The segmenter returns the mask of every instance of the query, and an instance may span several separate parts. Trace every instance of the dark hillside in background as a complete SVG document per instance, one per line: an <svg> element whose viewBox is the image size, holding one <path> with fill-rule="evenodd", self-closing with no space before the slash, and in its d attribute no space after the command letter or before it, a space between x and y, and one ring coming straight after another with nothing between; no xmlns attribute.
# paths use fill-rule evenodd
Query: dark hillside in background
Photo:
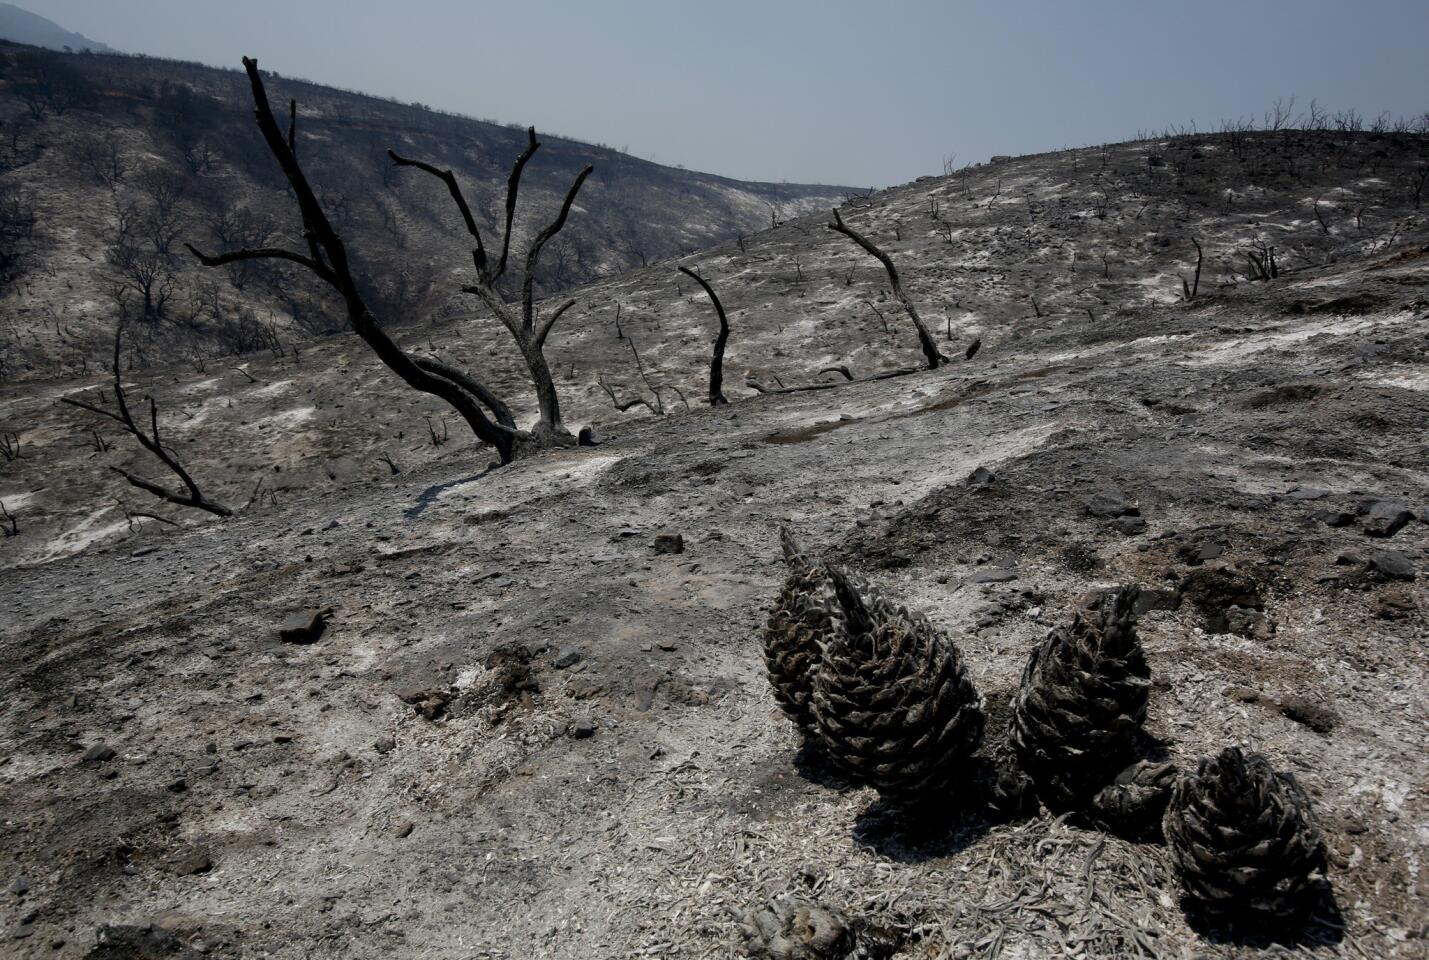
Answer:
<svg viewBox="0 0 1429 960"><path fill-rule="evenodd" d="M270 265L246 265L223 276L197 268L182 246L186 241L208 249L299 242L285 183L253 124L249 85L241 72L142 57L55 53L0 43L0 318L0 349L8 350L7 375L33 376L80 369L100 356L121 307L143 320L160 360L249 352L273 341L322 335L341 328L340 315L308 278ZM297 98L299 153L369 286L370 299L386 322L402 324L468 306L449 302L470 262L468 241L445 190L428 178L395 170L385 157L388 148L455 170L483 227L499 221L509 167L525 145L525 128L491 123L269 75L274 102ZM588 162L596 166L565 231L545 250L537 274L538 291L546 294L731 239L845 198L847 188L742 182L655 164L601 145L579 143L537 131L543 146L525 170L513 244L518 250L532 226L548 221L575 172Z"/></svg>

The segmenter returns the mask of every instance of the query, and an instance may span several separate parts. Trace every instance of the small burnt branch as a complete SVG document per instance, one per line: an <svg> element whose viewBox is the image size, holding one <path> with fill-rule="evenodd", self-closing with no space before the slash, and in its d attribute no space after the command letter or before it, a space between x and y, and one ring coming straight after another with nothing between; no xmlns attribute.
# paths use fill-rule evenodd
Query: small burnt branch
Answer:
<svg viewBox="0 0 1429 960"><path fill-rule="evenodd" d="M160 435L156 402L151 395L147 397L149 409L149 425L147 430L137 423L132 415L122 381L121 370L122 337L124 326L122 320L116 327L112 360L113 382L116 411L74 398L62 397L61 402L117 422L182 482L184 490L174 491L114 466L109 467L131 485L170 503L202 510L224 517L233 516L233 510L227 506L207 498L171 450L164 444ZM96 430L95 438L98 443L103 443Z"/></svg>
<svg viewBox="0 0 1429 960"><path fill-rule="evenodd" d="M711 286L700 274L681 265L679 271L693 279L702 287L712 303L719 321L719 330L713 345L709 382L708 403L712 406L726 405L728 401L722 392L723 374L723 358L730 331L726 313L720 300Z"/></svg>
<svg viewBox="0 0 1429 960"><path fill-rule="evenodd" d="M881 322L885 333L890 333L891 329L884 314L870 301L865 301L869 307L875 314Z"/></svg>
<svg viewBox="0 0 1429 960"><path fill-rule="evenodd" d="M633 338L626 338L631 349L637 368L642 380L655 399L655 405L651 409L658 414L663 416L665 411L659 389L652 384L644 366Z"/></svg>
<svg viewBox="0 0 1429 960"><path fill-rule="evenodd" d="M1193 280L1189 283L1182 277L1184 299L1188 302L1194 300L1198 294L1199 282L1202 273L1203 257L1203 250L1197 239L1193 238L1191 240L1197 251L1197 260Z"/></svg>
<svg viewBox="0 0 1429 960"><path fill-rule="evenodd" d="M1321 198L1317 196L1313 202L1313 208L1316 219L1324 234L1329 237L1331 231L1323 216L1321 208Z"/></svg>
<svg viewBox="0 0 1429 960"><path fill-rule="evenodd" d="M386 464L390 471L392 476L396 476L402 472L398 466L388 454L383 454L377 458L377 461Z"/></svg>
<svg viewBox="0 0 1429 960"><path fill-rule="evenodd" d="M619 412L626 412L637 405L643 405L653 413L657 410L643 397L638 395L626 401L621 401L617 396L613 387L604 381L603 377L598 377L597 382L599 386L607 395L610 399L614 408Z"/></svg>
<svg viewBox="0 0 1429 960"><path fill-rule="evenodd" d="M20 457L20 432L0 432L0 456L3 456L6 462L12 462Z"/></svg>
<svg viewBox="0 0 1429 960"><path fill-rule="evenodd" d="M915 327L921 347L927 362L928 369L935 369L947 359L939 352L933 339L923 322L915 306L904 290L897 269L887 254L861 234L844 223L838 210L833 209L834 222L827 225L828 229L843 234L881 262L888 276L894 295L904 307Z"/></svg>
<svg viewBox="0 0 1429 960"><path fill-rule="evenodd" d="M16 517L8 511L3 501L0 501L0 516L4 522L0 524L0 535L6 538L13 537L18 535L18 526Z"/></svg>

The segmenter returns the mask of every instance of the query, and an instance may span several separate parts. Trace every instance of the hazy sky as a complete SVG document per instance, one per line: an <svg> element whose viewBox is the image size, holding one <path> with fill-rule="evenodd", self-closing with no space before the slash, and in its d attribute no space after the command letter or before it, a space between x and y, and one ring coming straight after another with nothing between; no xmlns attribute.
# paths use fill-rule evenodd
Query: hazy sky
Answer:
<svg viewBox="0 0 1429 960"><path fill-rule="evenodd" d="M958 162L1132 137L1139 131L1196 121L1203 130L1224 117L1260 116L1277 96L1365 112L1418 115L1429 109L1429 0L1196 0L1190 3L1108 0L968 0L821 0L523 0L20 0L18 4L118 49L236 67L245 53L281 75L299 76L627 149L642 157L741 178L882 186L941 171L945 156L956 150Z"/></svg>

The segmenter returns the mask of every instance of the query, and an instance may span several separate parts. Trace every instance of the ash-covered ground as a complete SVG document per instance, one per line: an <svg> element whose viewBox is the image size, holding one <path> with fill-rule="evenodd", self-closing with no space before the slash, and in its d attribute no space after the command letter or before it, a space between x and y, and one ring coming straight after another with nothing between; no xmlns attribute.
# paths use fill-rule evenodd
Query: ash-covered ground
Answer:
<svg viewBox="0 0 1429 960"><path fill-rule="evenodd" d="M158 398L197 474L240 503L260 471L280 477L278 495L230 520L127 525L104 456L82 448L84 419L54 406L54 394L103 382L28 385L6 393L6 421L29 424L2 484L20 533L4 541L0 790L5 951L17 956L422 957L733 957L740 915L772 894L796 890L905 932L899 957L1421 957L1425 951L1426 711L1429 446L1429 250L1419 223L1358 237L1351 219L1277 227L1291 262L1270 282L1231 276L1250 224L1172 199L1209 255L1199 296L1189 303L1154 241L1135 270L1097 263L1082 292L1040 239L941 241L958 255L939 268L928 196L966 190L957 176L882 193L846 217L889 247L920 304L969 289L971 269L986 268L989 287L951 315L949 351L980 335L982 351L934 372L779 396L732 388L729 407L697 406L707 303L653 269L594 289L557 356L611 373L623 350L599 297L661 305L625 328L661 377L681 385L694 406L663 417L616 415L587 381L568 387L574 421L600 421L601 446L555 451L494 471L464 437L433 448L420 415L436 411L402 393L350 340L246 366L258 380L169 369L144 380ZM769 694L757 634L782 578L780 524L925 612L956 641L989 702L1007 699L1033 646L1092 590L1137 581L1163 600L1139 622L1154 676L1149 729L1183 767L1232 743L1258 749L1306 787L1329 843L1334 900L1296 940L1270 946L1228 940L1188 922L1166 852L1047 815L1011 824L958 815L914 838L889 829L873 794L796 763L798 737ZM878 265L813 219L699 259L734 313L729 379L809 383L831 361L867 373L918 356L902 313L879 293ZM1072 154L1015 161L1032 206L1055 203ZM1106 223L1092 210L1057 238L1135 234L1138 199ZM284 643L278 631L293 613L329 608L332 623L314 644ZM854 324L863 297L887 312L891 343ZM953 206L959 217L1014 216L985 195ZM1172 151L1143 144L1117 148L1139 170ZM338 455L351 458L343 479L313 480ZM656 552L656 537L675 534L684 552ZM389 448L402 473L366 461ZM1038 293L1037 309L996 285ZM751 263L777 259L777 283ZM644 387L627 369L621 391Z"/></svg>

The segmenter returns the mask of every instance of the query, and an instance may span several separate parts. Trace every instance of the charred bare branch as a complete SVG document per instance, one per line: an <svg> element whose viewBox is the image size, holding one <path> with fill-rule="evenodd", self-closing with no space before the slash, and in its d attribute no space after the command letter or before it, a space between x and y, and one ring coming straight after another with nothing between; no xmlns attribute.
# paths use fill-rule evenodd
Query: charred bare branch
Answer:
<svg viewBox="0 0 1429 960"><path fill-rule="evenodd" d="M948 359L939 352L934 341L922 320L914 304L904 291L897 269L887 254L860 233L844 224L838 210L833 209L834 223L827 225L829 229L847 236L883 264L895 296L905 308L916 329L920 345L926 359L928 369L935 369Z"/></svg>
<svg viewBox="0 0 1429 960"><path fill-rule="evenodd" d="M459 412L477 437L495 447L503 463L513 460L518 443L529 436L490 419L477 397L453 380L427 372L388 335L368 305L353 274L346 246L330 221L298 161L295 150L296 103L290 103L288 136L280 130L270 105L256 59L244 58L260 132L292 189L300 212L308 247L308 255L272 248L247 249L211 257L190 246L190 251L208 267L249 259L280 259L303 266L328 284L342 298L350 325L387 367L414 389L439 397Z"/></svg>
<svg viewBox="0 0 1429 960"><path fill-rule="evenodd" d="M713 347L709 381L709 404L713 407L729 403L722 392L723 372L722 368L725 349L729 335L729 326L726 314L721 302L711 286L700 274L682 265L679 271L695 280L704 290L715 309L720 325Z"/></svg>
<svg viewBox="0 0 1429 960"><path fill-rule="evenodd" d="M207 498L171 450L164 444L160 435L156 402L151 395L146 398L149 408L149 426L147 431L134 420L122 382L121 361L123 322L116 326L112 363L115 411L76 398L62 397L61 402L113 420L119 424L181 481L185 490L177 492L115 466L109 467L131 485L170 503L202 510L224 517L234 515L231 508Z"/></svg>
<svg viewBox="0 0 1429 960"><path fill-rule="evenodd" d="M444 182L475 245L472 254L478 282L462 287L463 291L477 296L507 329L519 347L537 395L539 419L530 436L539 445L574 443L562 422L557 391L544 351L546 339L557 321L575 302L570 300L554 310L542 323L535 320L534 273L542 248L563 229L576 197L594 167L586 165L578 174L567 193L556 218L533 239L525 257L519 306L508 302L496 287L509 260L511 235L523 169L540 146L533 127L527 130L527 146L516 160L508 180L505 207L505 222L501 251L494 269L491 265L478 226L453 172L387 151L394 165L422 170Z"/></svg>
<svg viewBox="0 0 1429 960"><path fill-rule="evenodd" d="M1197 239L1192 238L1192 242L1197 251L1197 261L1193 280L1189 283L1182 276L1183 292L1184 297L1187 302L1194 300L1198 293L1199 281L1201 276L1203 261L1203 250Z"/></svg>

